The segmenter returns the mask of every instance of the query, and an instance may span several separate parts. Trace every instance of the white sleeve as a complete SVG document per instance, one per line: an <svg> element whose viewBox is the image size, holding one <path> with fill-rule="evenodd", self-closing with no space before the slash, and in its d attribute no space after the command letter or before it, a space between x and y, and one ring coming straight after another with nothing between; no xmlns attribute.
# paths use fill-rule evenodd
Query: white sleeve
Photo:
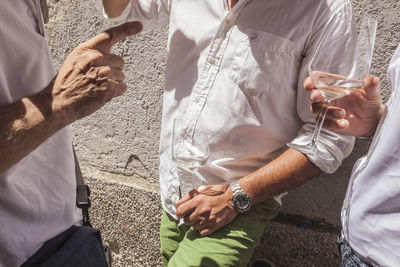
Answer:
<svg viewBox="0 0 400 267"><path fill-rule="evenodd" d="M109 18L105 11L102 7L103 14L112 24L113 26L117 26L124 23L132 21L140 21L143 25L144 29L147 29L165 25L169 22L170 4L170 0L131 0L121 14L121 15L115 18Z"/></svg>
<svg viewBox="0 0 400 267"><path fill-rule="evenodd" d="M304 123L295 139L288 144L305 146L310 143L315 127L315 116L309 109L311 102L309 98L309 94L303 87L304 78L308 76L308 67L312 56L317 47L325 29L329 23L334 23L334 30L330 33L329 38L335 41L335 46L323 47L319 49L328 49L341 60L335 60L334 66L338 68L348 68L352 66L349 62L353 59L352 49L345 49L349 46L354 45L354 34L355 29L354 24L352 6L349 0L341 1L340 5L333 6L321 17L324 18L323 22L316 23L314 33L309 40L300 72L297 90L297 111L300 118ZM327 130L322 129L318 139L318 153L312 153L312 149L306 149L303 152L309 159L312 162L324 172L329 173L333 173L340 166L342 162L353 150L355 138L350 136L343 136ZM335 1L336 5L339 1Z"/></svg>

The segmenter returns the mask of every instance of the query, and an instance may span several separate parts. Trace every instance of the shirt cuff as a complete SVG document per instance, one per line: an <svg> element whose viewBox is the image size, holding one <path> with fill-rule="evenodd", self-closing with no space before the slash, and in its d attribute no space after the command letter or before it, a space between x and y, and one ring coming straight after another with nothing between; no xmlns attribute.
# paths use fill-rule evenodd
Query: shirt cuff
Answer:
<svg viewBox="0 0 400 267"><path fill-rule="evenodd" d="M306 155L309 160L314 164L322 171L329 174L335 172L342 162L352 151L354 146L355 138L350 136L344 136L322 129L319 137L317 141L317 150L316 154L314 148L307 146L311 143L312 135L313 131L306 131L302 128L296 138L287 145L295 150L297 147L301 147L301 152Z"/></svg>

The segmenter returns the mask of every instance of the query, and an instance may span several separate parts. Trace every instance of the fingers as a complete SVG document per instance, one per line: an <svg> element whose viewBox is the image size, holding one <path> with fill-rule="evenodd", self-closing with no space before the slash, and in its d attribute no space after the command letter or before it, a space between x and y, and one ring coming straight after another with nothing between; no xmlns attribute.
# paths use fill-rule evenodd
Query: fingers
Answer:
<svg viewBox="0 0 400 267"><path fill-rule="evenodd" d="M211 234L220 228L213 228L209 227L211 228L204 228L199 230L199 234L202 236L206 236Z"/></svg>
<svg viewBox="0 0 400 267"><path fill-rule="evenodd" d="M308 77L304 80L303 85L303 87L307 90L312 90L316 88L316 87L312 79L310 78L312 77Z"/></svg>
<svg viewBox="0 0 400 267"><path fill-rule="evenodd" d="M177 205L178 207L183 204L185 203L196 196L198 193L196 189L194 189L184 195L177 203Z"/></svg>
<svg viewBox="0 0 400 267"><path fill-rule="evenodd" d="M200 222L197 224L193 224L193 229L195 225L196 225L198 231L201 236L205 236L209 235L228 224L233 221L233 220L235 216L230 215L218 220L216 218L212 220L203 222Z"/></svg>
<svg viewBox="0 0 400 267"><path fill-rule="evenodd" d="M109 78L105 83L106 83L104 87L102 87L106 89L102 89L103 95L101 98L104 100L104 103L111 101L114 98L123 95L127 89L127 86L125 82L119 81L114 80Z"/></svg>
<svg viewBox="0 0 400 267"><path fill-rule="evenodd" d="M85 43L89 47L95 48L101 51L108 51L113 45L127 37L138 33L142 30L143 26L140 22L129 22L119 26L111 28L96 36Z"/></svg>
<svg viewBox="0 0 400 267"><path fill-rule="evenodd" d="M194 228L192 229L198 230L201 235L207 235L213 232L223 226L223 221L225 220L221 220L218 223L216 218L210 216L210 212L209 211L207 212L201 213L201 215L194 212L184 217L184 222L186 225L190 225Z"/></svg>
<svg viewBox="0 0 400 267"><path fill-rule="evenodd" d="M365 80L365 84L364 88L366 93L366 96L365 97L370 100L375 100L381 97L380 94L380 85L379 78L373 75L368 75Z"/></svg>
<svg viewBox="0 0 400 267"><path fill-rule="evenodd" d="M179 218L183 218L189 214L191 214L195 209L195 207L189 205L185 205L188 203L184 203L179 206L176 212L177 217Z"/></svg>
<svg viewBox="0 0 400 267"><path fill-rule="evenodd" d="M230 185L224 184L220 184L222 185L206 185L200 186L197 190L198 193L201 194L212 196L220 195L226 192L226 191L229 186Z"/></svg>
<svg viewBox="0 0 400 267"><path fill-rule="evenodd" d="M127 86L124 81L125 77L122 71L118 69L112 68L108 66L101 67L92 67L90 73L94 74L87 77L93 77L94 81L90 82L96 85L97 90L93 87L91 95L98 98L102 98L104 102L108 102L115 97L120 96L127 90Z"/></svg>
<svg viewBox="0 0 400 267"><path fill-rule="evenodd" d="M113 68L109 66L100 66L102 67L98 67L98 77L105 77L114 80L114 81L123 82L125 81L125 76L122 70L121 69Z"/></svg>
<svg viewBox="0 0 400 267"><path fill-rule="evenodd" d="M122 71L124 64L124 59L121 57L117 55L113 54L105 54L101 56L100 56L95 59L94 60L92 64L94 66L110 66L114 68L121 69Z"/></svg>
<svg viewBox="0 0 400 267"><path fill-rule="evenodd" d="M98 68L97 73L97 83L105 83L99 90L103 92L104 96L103 95L104 102L109 102L115 97L123 95L127 89L127 86L125 82L125 75L121 70L109 67L110 66L106 66Z"/></svg>
<svg viewBox="0 0 400 267"><path fill-rule="evenodd" d="M323 124L323 128L330 130L340 130L345 129L349 127L349 121L345 119L346 115L346 111L345 110L338 107L332 106L328 106L328 108L325 119ZM311 107L312 107L311 110L314 114L318 115L320 112L322 108L322 103L313 103Z"/></svg>
<svg viewBox="0 0 400 267"><path fill-rule="evenodd" d="M307 90L311 91L310 94L310 98L312 102L325 102L323 95L320 90L317 90L315 85L311 77L307 77L304 81L303 83L303 87Z"/></svg>
<svg viewBox="0 0 400 267"><path fill-rule="evenodd" d="M342 119L346 117L346 112L344 109L334 106L328 106L327 109L328 109L327 111L326 118L337 119ZM314 114L318 115L320 112L323 106L323 104L321 103L313 103L311 106L311 110Z"/></svg>
<svg viewBox="0 0 400 267"><path fill-rule="evenodd" d="M338 119L340 120L325 118L325 120L323 124L323 128L325 128L325 129L337 132L337 131L345 129L349 127L349 121L345 119Z"/></svg>
<svg viewBox="0 0 400 267"><path fill-rule="evenodd" d="M201 224L204 228L206 225L210 225L212 222L212 220L210 220L210 212L208 209L208 211L197 213L196 211L186 215L186 216L182 217L184 218L184 223L188 225L196 225L197 228L194 229L200 229L198 228Z"/></svg>
<svg viewBox="0 0 400 267"><path fill-rule="evenodd" d="M184 195L182 199L177 202L178 207L184 203L185 203L199 194L207 195L209 196L213 196L220 195L226 192L226 189L230 186L226 184L221 184L223 185L203 185L196 189L194 189Z"/></svg>
<svg viewBox="0 0 400 267"><path fill-rule="evenodd" d="M177 202L177 205L178 207L176 211L176 216L177 214L178 218L182 218L193 212L193 210L198 206L197 204L195 191L197 190L193 190L186 194L185 194L183 198Z"/></svg>
<svg viewBox="0 0 400 267"><path fill-rule="evenodd" d="M196 222L191 224L193 228L193 229L198 230L200 230L204 228L210 227L213 224L210 221L206 220L199 220Z"/></svg>
<svg viewBox="0 0 400 267"><path fill-rule="evenodd" d="M310 97L311 101L316 102L325 102L325 100L321 91L319 90L312 90L310 94Z"/></svg>

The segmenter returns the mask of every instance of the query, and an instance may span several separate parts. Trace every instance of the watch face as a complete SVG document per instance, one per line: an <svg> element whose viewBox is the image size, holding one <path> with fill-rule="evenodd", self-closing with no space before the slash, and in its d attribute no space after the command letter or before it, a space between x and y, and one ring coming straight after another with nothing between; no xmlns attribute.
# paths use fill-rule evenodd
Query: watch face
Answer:
<svg viewBox="0 0 400 267"><path fill-rule="evenodd" d="M249 208L250 204L250 198L245 194L240 194L236 195L234 200L234 204L238 210L245 211Z"/></svg>

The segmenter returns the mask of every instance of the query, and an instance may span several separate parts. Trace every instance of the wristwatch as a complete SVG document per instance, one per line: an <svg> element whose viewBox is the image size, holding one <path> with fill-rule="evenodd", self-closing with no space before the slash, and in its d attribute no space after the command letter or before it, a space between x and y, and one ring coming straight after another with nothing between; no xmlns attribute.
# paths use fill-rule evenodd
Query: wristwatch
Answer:
<svg viewBox="0 0 400 267"><path fill-rule="evenodd" d="M230 186L232 190L233 194L232 206L240 213L243 213L249 210L251 205L250 197L247 195L245 191L241 188L239 184L235 183L231 183Z"/></svg>

